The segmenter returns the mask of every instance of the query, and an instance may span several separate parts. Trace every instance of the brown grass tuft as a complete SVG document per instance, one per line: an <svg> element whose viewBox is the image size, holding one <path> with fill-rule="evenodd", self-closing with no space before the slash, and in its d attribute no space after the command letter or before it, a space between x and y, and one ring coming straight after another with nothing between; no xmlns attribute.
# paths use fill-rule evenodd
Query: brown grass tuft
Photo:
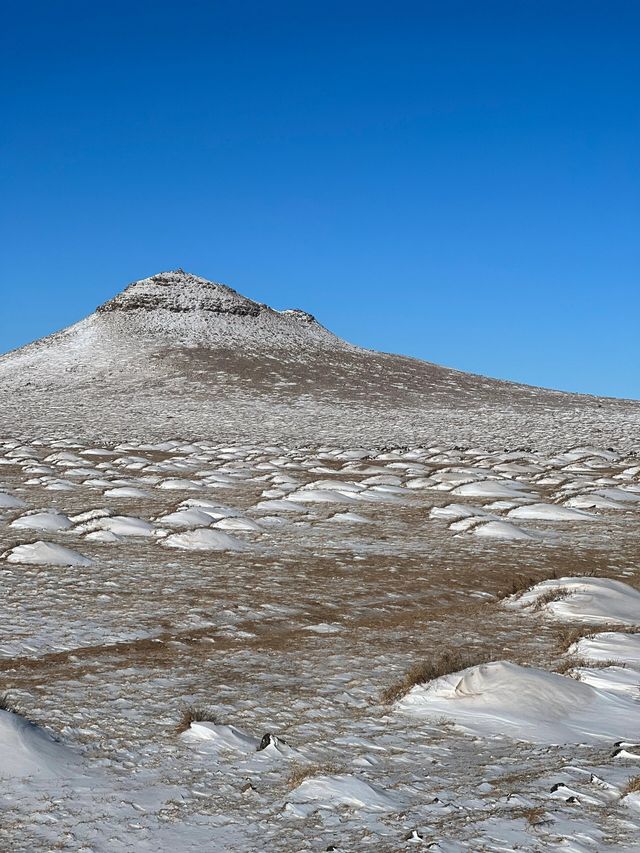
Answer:
<svg viewBox="0 0 640 853"><path fill-rule="evenodd" d="M557 570L552 571L541 573L536 576L530 575L514 575L511 579L510 585L504 590L500 590L497 595L498 601L513 596L518 596L534 586L546 580L552 580L557 579Z"/></svg>
<svg viewBox="0 0 640 853"><path fill-rule="evenodd" d="M572 593L565 587L560 587L558 588L551 589L539 596L535 601L533 609L537 611L546 605L555 601L568 597Z"/></svg>
<svg viewBox="0 0 640 853"><path fill-rule="evenodd" d="M3 693L5 694L0 694L0 710L24 716L23 712L20 708L14 701L10 699L8 693Z"/></svg>
<svg viewBox="0 0 640 853"><path fill-rule="evenodd" d="M192 722L209 722L215 724L217 721L211 711L204 707L191 705L183 708L182 715L180 720L176 727L176 732L180 734L186 731L190 728Z"/></svg>
<svg viewBox="0 0 640 853"><path fill-rule="evenodd" d="M570 656L556 665L553 671L559 674L564 674L573 669L577 668L600 669L606 668L612 666L625 667L624 662L613 660L606 660L598 661L590 660L577 656Z"/></svg>
<svg viewBox="0 0 640 853"><path fill-rule="evenodd" d="M640 792L640 776L629 777L629 778L625 787L622 792L622 796L632 793L636 793Z"/></svg>
<svg viewBox="0 0 640 853"><path fill-rule="evenodd" d="M547 817L545 808L541 806L525 808L511 813L513 817L526 819L530 826L535 827L551 823L551 819Z"/></svg>
<svg viewBox="0 0 640 853"><path fill-rule="evenodd" d="M631 634L640 633L640 627L636 626L612 625L593 626L593 625L588 626L584 625L576 627L566 628L559 631L558 638L559 651L566 652L573 645L583 638L593 637L601 633L629 633Z"/></svg>
<svg viewBox="0 0 640 853"><path fill-rule="evenodd" d="M322 764L312 765L296 764L292 768L288 778L288 786L290 790L296 788L306 779L322 775L334 775L340 772L338 767L334 764Z"/></svg>

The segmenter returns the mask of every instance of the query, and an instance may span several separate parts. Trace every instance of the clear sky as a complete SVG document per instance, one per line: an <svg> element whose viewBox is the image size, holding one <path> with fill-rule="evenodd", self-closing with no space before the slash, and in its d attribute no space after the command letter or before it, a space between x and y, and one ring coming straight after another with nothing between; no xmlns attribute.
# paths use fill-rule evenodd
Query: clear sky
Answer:
<svg viewBox="0 0 640 853"><path fill-rule="evenodd" d="M360 345L407 354L478 373L572 390L640 398L640 4L628 0L435 2L246 2L27 1L5 4L0 28L1 183L0 352L77 321L132 280L178 266L218 281L278 308L303 307L338 334Z"/></svg>

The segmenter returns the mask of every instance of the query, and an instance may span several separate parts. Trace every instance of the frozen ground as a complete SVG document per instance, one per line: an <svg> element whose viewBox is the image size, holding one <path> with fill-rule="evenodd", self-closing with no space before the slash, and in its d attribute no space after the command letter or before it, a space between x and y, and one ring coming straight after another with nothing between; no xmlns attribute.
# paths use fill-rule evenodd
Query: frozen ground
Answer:
<svg viewBox="0 0 640 853"><path fill-rule="evenodd" d="M438 445L403 447L225 445L211 440L109 443L14 436L0 442L0 569L3 593L0 626L0 691L8 695L0 714L0 815L3 851L140 851L465 850L637 850L640 830L640 766L640 571L640 463L632 448L575 446L552 452Z"/></svg>
<svg viewBox="0 0 640 853"><path fill-rule="evenodd" d="M640 403L575 396L500 382L393 355L366 351L338 339L303 311L275 311L216 284L177 270L137 282L73 327L0 358L0 694L0 846L3 851L261 851L385 851L638 850L640 827L640 616Z"/></svg>

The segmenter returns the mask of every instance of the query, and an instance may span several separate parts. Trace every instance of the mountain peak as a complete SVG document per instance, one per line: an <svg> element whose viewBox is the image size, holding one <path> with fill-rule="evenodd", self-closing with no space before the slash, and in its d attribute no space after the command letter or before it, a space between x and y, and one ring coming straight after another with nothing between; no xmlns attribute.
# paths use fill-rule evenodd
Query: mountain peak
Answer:
<svg viewBox="0 0 640 853"><path fill-rule="evenodd" d="M228 286L182 270L178 269L159 273L132 283L114 297L98 307L88 322L96 324L100 333L136 341L147 340L165 346L182 346L226 347L233 346L303 348L318 346L349 346L319 324L311 314L299 309L278 310L244 296Z"/></svg>
<svg viewBox="0 0 640 853"><path fill-rule="evenodd" d="M224 284L212 282L202 277L178 269L173 271L161 272L144 279L135 281L114 297L98 307L97 313L162 310L175 313L200 312L256 317L263 311L272 311L269 307L243 296Z"/></svg>

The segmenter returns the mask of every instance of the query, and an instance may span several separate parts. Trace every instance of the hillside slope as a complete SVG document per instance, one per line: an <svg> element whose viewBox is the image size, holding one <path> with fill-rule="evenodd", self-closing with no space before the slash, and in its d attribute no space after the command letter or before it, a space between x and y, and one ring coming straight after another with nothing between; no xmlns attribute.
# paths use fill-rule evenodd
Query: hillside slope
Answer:
<svg viewBox="0 0 640 853"><path fill-rule="evenodd" d="M640 403L574 395L493 380L401 356L365 350L339 339L304 311L277 311L244 297L229 288L178 270L135 282L84 320L58 333L0 357L0 436L22 432L50 438L80 436L108 442L136 438L214 438L224 441L268 441L295 444L405 444L451 442L468 445L550 447L593 441L628 446L640 427Z"/></svg>

